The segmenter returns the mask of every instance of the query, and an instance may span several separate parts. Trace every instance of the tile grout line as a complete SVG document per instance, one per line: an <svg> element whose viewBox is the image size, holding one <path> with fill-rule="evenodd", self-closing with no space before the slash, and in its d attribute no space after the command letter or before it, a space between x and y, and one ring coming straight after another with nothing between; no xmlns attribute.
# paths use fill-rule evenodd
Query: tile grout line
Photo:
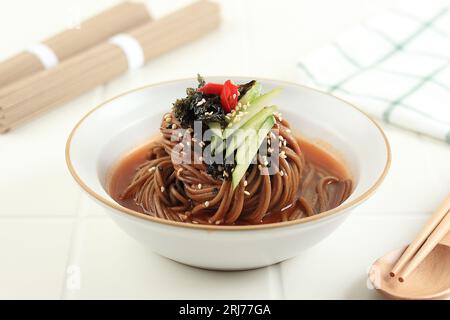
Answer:
<svg viewBox="0 0 450 320"><path fill-rule="evenodd" d="M37 215L29 214L20 214L16 215L12 214L8 214L4 215L0 215L0 220L5 219L31 220L36 219L47 219L64 220L68 220L75 219L77 218L77 214L60 215L56 214L57 215L47 214L35 214Z"/></svg>
<svg viewBox="0 0 450 320"><path fill-rule="evenodd" d="M61 289L60 300L66 300L71 296L67 287L68 281L68 272L70 267L76 265L77 260L79 263L80 250L81 252L82 238L81 234L82 228L82 215L83 201L84 203L83 197L80 196L77 212L75 220L73 224L71 237L69 251L68 249L68 254L64 272L65 275L63 285Z"/></svg>
<svg viewBox="0 0 450 320"><path fill-rule="evenodd" d="M269 274L270 290L271 290L270 294L272 299L281 299L281 300L285 299L284 290L284 284L282 276L281 265L284 262L281 262L274 265L269 266L268 269Z"/></svg>
<svg viewBox="0 0 450 320"><path fill-rule="evenodd" d="M65 275L63 284L60 295L60 299L63 300L71 299L72 291L68 288L69 274L69 268L73 267L77 267L77 269L73 271L80 273L74 276L78 276L81 282L81 275L80 260L82 248L84 240L84 221L91 217L83 215L84 208L86 203L86 197L83 197L84 192L80 191L79 201L77 210L75 216L75 220L73 224L69 250L68 249L68 253L65 271ZM106 92L106 84L102 84L98 90L98 97L101 102L103 100Z"/></svg>

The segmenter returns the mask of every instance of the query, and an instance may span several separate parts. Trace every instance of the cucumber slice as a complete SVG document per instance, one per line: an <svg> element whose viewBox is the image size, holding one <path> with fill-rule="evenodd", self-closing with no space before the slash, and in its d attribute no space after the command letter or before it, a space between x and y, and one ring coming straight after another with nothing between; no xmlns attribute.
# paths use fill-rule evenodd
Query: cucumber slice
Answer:
<svg viewBox="0 0 450 320"><path fill-rule="evenodd" d="M275 119L271 114L264 122L258 130L258 134L246 140L245 144L240 147L237 152L236 159L237 163L234 169L232 176L232 180L233 190L237 187L244 176L259 148L267 135L273 127L275 123Z"/></svg>
<svg viewBox="0 0 450 320"><path fill-rule="evenodd" d="M278 109L275 105L270 107L266 107L248 121L237 131L230 137L231 141L227 145L225 158L229 158L235 150L239 148L244 142L247 136L254 134L262 125L270 115L277 111ZM249 130L255 131L251 133Z"/></svg>
<svg viewBox="0 0 450 320"><path fill-rule="evenodd" d="M242 104L240 105L246 105L244 104L250 103L254 100L259 96L261 95L261 89L262 87L260 83L259 82L255 82L251 88L240 98L238 102Z"/></svg>
<svg viewBox="0 0 450 320"><path fill-rule="evenodd" d="M270 91L267 93L260 96L256 98L246 110L240 110L231 120L229 126L225 129L223 138L228 139L236 130L240 128L248 121L264 108L267 104L268 100L269 100L281 92L281 89L278 88Z"/></svg>

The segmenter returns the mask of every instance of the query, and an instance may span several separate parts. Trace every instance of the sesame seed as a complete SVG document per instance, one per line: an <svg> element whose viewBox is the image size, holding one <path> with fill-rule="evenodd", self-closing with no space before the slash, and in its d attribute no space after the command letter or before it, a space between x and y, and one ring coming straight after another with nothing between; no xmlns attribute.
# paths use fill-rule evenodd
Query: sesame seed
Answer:
<svg viewBox="0 0 450 320"><path fill-rule="evenodd" d="M287 141L285 140L284 139L283 144L286 148L287 144Z"/></svg>
<svg viewBox="0 0 450 320"><path fill-rule="evenodd" d="M245 195L250 196L251 195L249 191L245 190L244 193Z"/></svg>
<svg viewBox="0 0 450 320"><path fill-rule="evenodd" d="M291 133L291 130L290 129L286 129L287 134L288 133Z"/></svg>
<svg viewBox="0 0 450 320"><path fill-rule="evenodd" d="M152 172L156 170L156 168L154 167L152 167L147 171L151 173Z"/></svg>
<svg viewBox="0 0 450 320"><path fill-rule="evenodd" d="M267 160L265 161L264 162L264 166L268 166L269 162Z"/></svg>
<svg viewBox="0 0 450 320"><path fill-rule="evenodd" d="M160 189L162 193L163 191L164 193L165 189L162 185Z"/></svg>
<svg viewBox="0 0 450 320"><path fill-rule="evenodd" d="M209 207L210 204L209 201L205 201L204 205L205 207Z"/></svg>
<svg viewBox="0 0 450 320"><path fill-rule="evenodd" d="M206 101L204 98L196 104L196 106L200 106L204 104Z"/></svg>
<svg viewBox="0 0 450 320"><path fill-rule="evenodd" d="M224 177L228 177L229 176L227 172L225 171L224 170L223 175Z"/></svg>
<svg viewBox="0 0 450 320"><path fill-rule="evenodd" d="M271 153L274 152L274 149L270 147L269 147L267 151L269 152L267 153Z"/></svg>
<svg viewBox="0 0 450 320"><path fill-rule="evenodd" d="M271 140L269 139L267 139L267 143L270 147L271 143Z"/></svg>
<svg viewBox="0 0 450 320"><path fill-rule="evenodd" d="M199 190L202 189L202 184L199 183L197 187L198 187Z"/></svg>
<svg viewBox="0 0 450 320"><path fill-rule="evenodd" d="M248 184L248 181L246 179L244 182L244 186L245 188Z"/></svg>
<svg viewBox="0 0 450 320"><path fill-rule="evenodd" d="M205 145L206 144L202 141L200 141L199 145L200 147L204 147Z"/></svg>
<svg viewBox="0 0 450 320"><path fill-rule="evenodd" d="M214 223L217 225L221 224L221 222L223 221L219 220Z"/></svg>
<svg viewBox="0 0 450 320"><path fill-rule="evenodd" d="M280 171L280 176L284 176L284 172L282 171Z"/></svg>
<svg viewBox="0 0 450 320"><path fill-rule="evenodd" d="M191 222L194 224L199 224L199 222L194 220Z"/></svg>
<svg viewBox="0 0 450 320"><path fill-rule="evenodd" d="M236 99L237 96L235 95L237 94L233 94L233 99Z"/></svg>
<svg viewBox="0 0 450 320"><path fill-rule="evenodd" d="M178 128L177 127L177 125L176 124L172 124L171 128L174 129Z"/></svg>

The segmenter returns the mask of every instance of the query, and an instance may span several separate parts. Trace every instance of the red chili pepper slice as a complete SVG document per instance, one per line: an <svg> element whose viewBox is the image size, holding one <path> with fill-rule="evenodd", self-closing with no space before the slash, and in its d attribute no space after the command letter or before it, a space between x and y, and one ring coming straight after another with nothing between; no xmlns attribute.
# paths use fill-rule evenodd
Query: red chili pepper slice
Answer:
<svg viewBox="0 0 450 320"><path fill-rule="evenodd" d="M228 97L230 93L229 86L228 88L225 84L224 86L220 96L221 102L222 107L225 113L227 113L231 112L231 107L229 102Z"/></svg>
<svg viewBox="0 0 450 320"><path fill-rule="evenodd" d="M224 83L222 92L220 98L221 96L221 101L222 107L226 113L228 113L235 109L238 99L238 87L233 84L230 80L228 80Z"/></svg>
<svg viewBox="0 0 450 320"><path fill-rule="evenodd" d="M210 83L205 84L204 86L198 89L198 91L204 94L213 95L219 95L221 100L222 107L226 113L228 113L235 109L238 99L238 86L234 85L229 79L224 84Z"/></svg>
<svg viewBox="0 0 450 320"><path fill-rule="evenodd" d="M224 85L222 84L210 83L208 83L202 87L197 90L200 92L210 95L220 95L223 89Z"/></svg>

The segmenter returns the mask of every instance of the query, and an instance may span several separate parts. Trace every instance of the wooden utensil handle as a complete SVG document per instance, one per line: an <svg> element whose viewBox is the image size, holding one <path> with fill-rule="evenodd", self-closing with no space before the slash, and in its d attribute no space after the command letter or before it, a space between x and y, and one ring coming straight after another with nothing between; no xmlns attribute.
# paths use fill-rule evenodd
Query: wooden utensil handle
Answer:
<svg viewBox="0 0 450 320"><path fill-rule="evenodd" d="M436 227L442 220L450 208L450 193L432 215L432 216L414 240L408 247L400 258L394 266L390 274L392 278L399 273L402 268L403 268L419 249Z"/></svg>
<svg viewBox="0 0 450 320"><path fill-rule="evenodd" d="M450 232L448 232L446 236L440 241L440 244L442 244L450 247Z"/></svg>

